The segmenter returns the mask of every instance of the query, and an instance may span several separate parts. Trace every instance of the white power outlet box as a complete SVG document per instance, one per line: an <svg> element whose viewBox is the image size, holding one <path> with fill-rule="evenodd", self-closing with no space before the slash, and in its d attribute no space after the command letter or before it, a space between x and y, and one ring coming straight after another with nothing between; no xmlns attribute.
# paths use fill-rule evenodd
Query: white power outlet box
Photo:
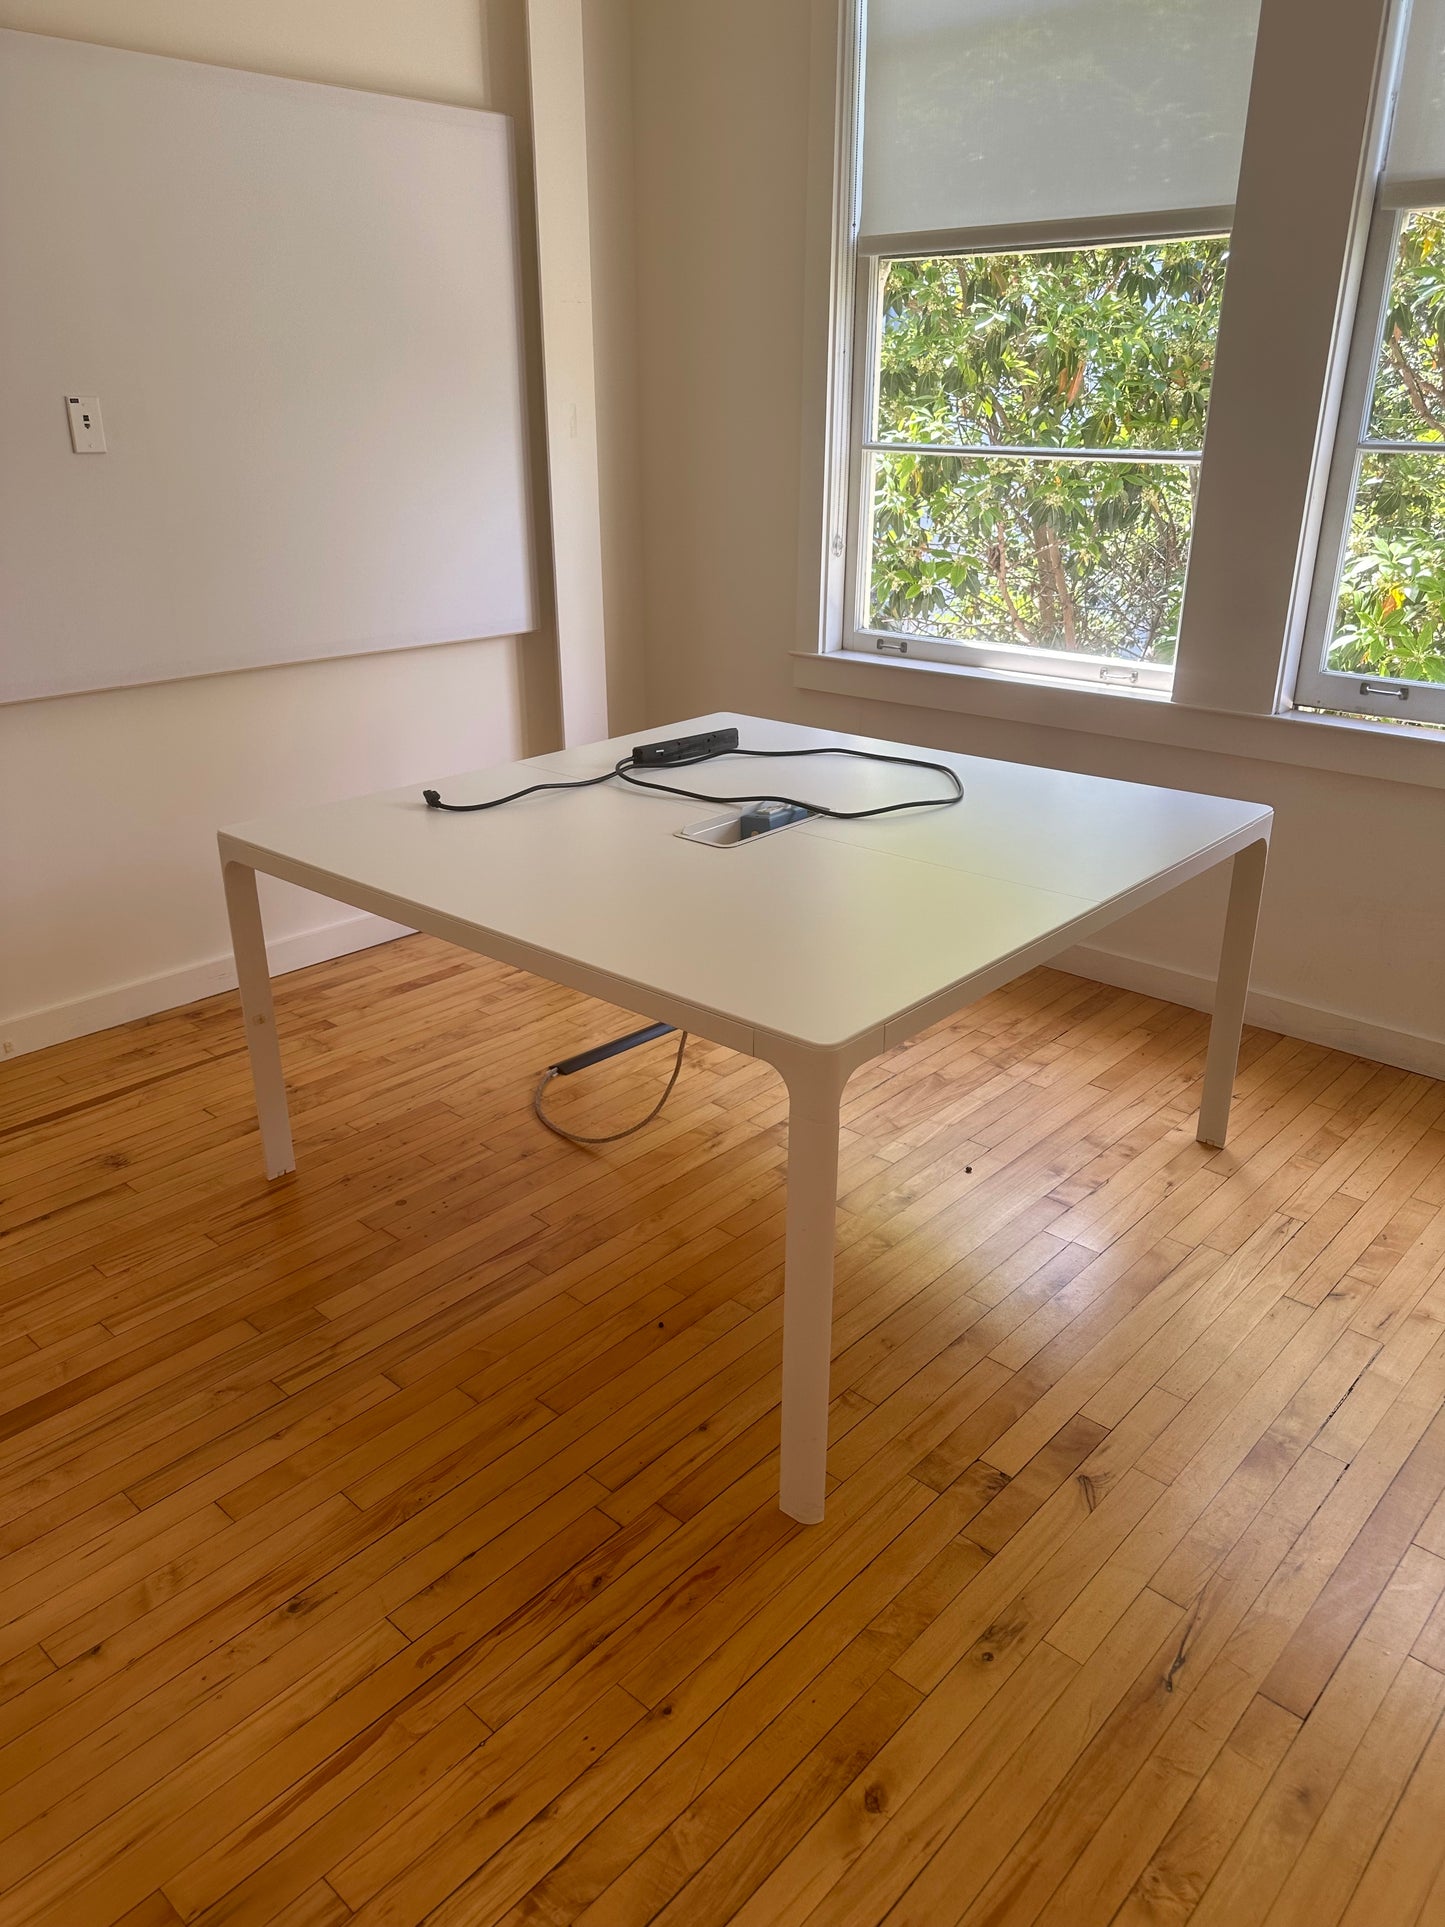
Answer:
<svg viewBox="0 0 1445 1927"><path fill-rule="evenodd" d="M66 404L73 450L77 453L106 452L106 442L98 397L66 395Z"/></svg>

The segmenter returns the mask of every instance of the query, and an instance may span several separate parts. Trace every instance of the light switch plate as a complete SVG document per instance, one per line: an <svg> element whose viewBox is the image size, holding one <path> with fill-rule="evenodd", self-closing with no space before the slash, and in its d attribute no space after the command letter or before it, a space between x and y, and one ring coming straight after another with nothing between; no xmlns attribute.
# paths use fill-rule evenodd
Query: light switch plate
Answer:
<svg viewBox="0 0 1445 1927"><path fill-rule="evenodd" d="M67 395L66 404L73 450L77 453L106 452L106 442L98 397Z"/></svg>

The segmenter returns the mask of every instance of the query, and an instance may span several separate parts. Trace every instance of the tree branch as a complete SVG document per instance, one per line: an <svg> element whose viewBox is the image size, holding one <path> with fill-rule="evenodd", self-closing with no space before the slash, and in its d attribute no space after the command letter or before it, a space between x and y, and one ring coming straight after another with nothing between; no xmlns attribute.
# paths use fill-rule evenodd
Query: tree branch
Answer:
<svg viewBox="0 0 1445 1927"><path fill-rule="evenodd" d="M1006 540L1004 524L1000 521L995 526L997 549L997 561L996 572L999 590L1017 635L1023 641L1032 643L1035 639L1024 622L1015 603L1008 585L1006 559Z"/></svg>
<svg viewBox="0 0 1445 1927"><path fill-rule="evenodd" d="M1063 564L1057 531L1048 526L1045 537L1045 545L1055 591L1062 616L1062 626L1066 647L1073 651L1077 637L1077 607Z"/></svg>
<svg viewBox="0 0 1445 1927"><path fill-rule="evenodd" d="M1445 429L1445 415L1437 414L1432 407L1426 387L1417 373L1411 366L1403 349L1401 333L1397 325L1391 332L1387 345L1389 355L1404 384L1415 411L1426 424L1437 429ZM1445 403L1445 393L1440 400Z"/></svg>

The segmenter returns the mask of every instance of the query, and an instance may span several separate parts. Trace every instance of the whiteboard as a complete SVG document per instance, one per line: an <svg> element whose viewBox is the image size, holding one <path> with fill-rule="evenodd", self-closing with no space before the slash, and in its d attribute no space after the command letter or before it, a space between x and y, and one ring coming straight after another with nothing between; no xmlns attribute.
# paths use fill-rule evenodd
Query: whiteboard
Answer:
<svg viewBox="0 0 1445 1927"><path fill-rule="evenodd" d="M14 31L0 31L0 701L531 630L534 613L510 123L497 114L278 79ZM66 396L98 396L108 452L72 453Z"/></svg>

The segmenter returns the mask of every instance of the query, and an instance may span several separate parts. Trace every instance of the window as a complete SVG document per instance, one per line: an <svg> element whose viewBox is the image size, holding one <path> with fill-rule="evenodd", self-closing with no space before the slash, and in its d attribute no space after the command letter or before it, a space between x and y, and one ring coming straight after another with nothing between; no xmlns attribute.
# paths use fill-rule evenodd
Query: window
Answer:
<svg viewBox="0 0 1445 1927"><path fill-rule="evenodd" d="M1268 717L1293 709L1445 722L1445 0L1294 0L844 0L821 637L824 649L925 658L1008 676L1148 695L1190 708Z"/></svg>
<svg viewBox="0 0 1445 1927"><path fill-rule="evenodd" d="M1337 449L1329 481L1319 570L1310 609L1296 690L1297 700L1328 710L1389 715L1408 721L1445 722L1445 313L1445 11L1440 0L1420 0L1410 18L1397 106L1370 236Z"/></svg>
<svg viewBox="0 0 1445 1927"><path fill-rule="evenodd" d="M1051 0L1002 8L993 0L868 0L858 273L846 646L1124 687L1168 688L1172 677L1228 249L1226 234L1243 138L1258 0Z"/></svg>
<svg viewBox="0 0 1445 1927"><path fill-rule="evenodd" d="M1445 215L1436 209L1412 211L1392 225L1392 269L1364 436L1356 447L1349 487L1349 508L1323 670L1360 686L1347 692L1350 707L1358 694L1371 697L1371 707L1410 700L1413 684L1445 684L1445 370L1441 360L1441 324L1445 295Z"/></svg>
<svg viewBox="0 0 1445 1927"><path fill-rule="evenodd" d="M880 259L861 488L865 522L859 601L863 633L946 656L955 644L986 665L1167 686L1172 671L1227 250L1223 238L1206 236L1108 247Z"/></svg>

